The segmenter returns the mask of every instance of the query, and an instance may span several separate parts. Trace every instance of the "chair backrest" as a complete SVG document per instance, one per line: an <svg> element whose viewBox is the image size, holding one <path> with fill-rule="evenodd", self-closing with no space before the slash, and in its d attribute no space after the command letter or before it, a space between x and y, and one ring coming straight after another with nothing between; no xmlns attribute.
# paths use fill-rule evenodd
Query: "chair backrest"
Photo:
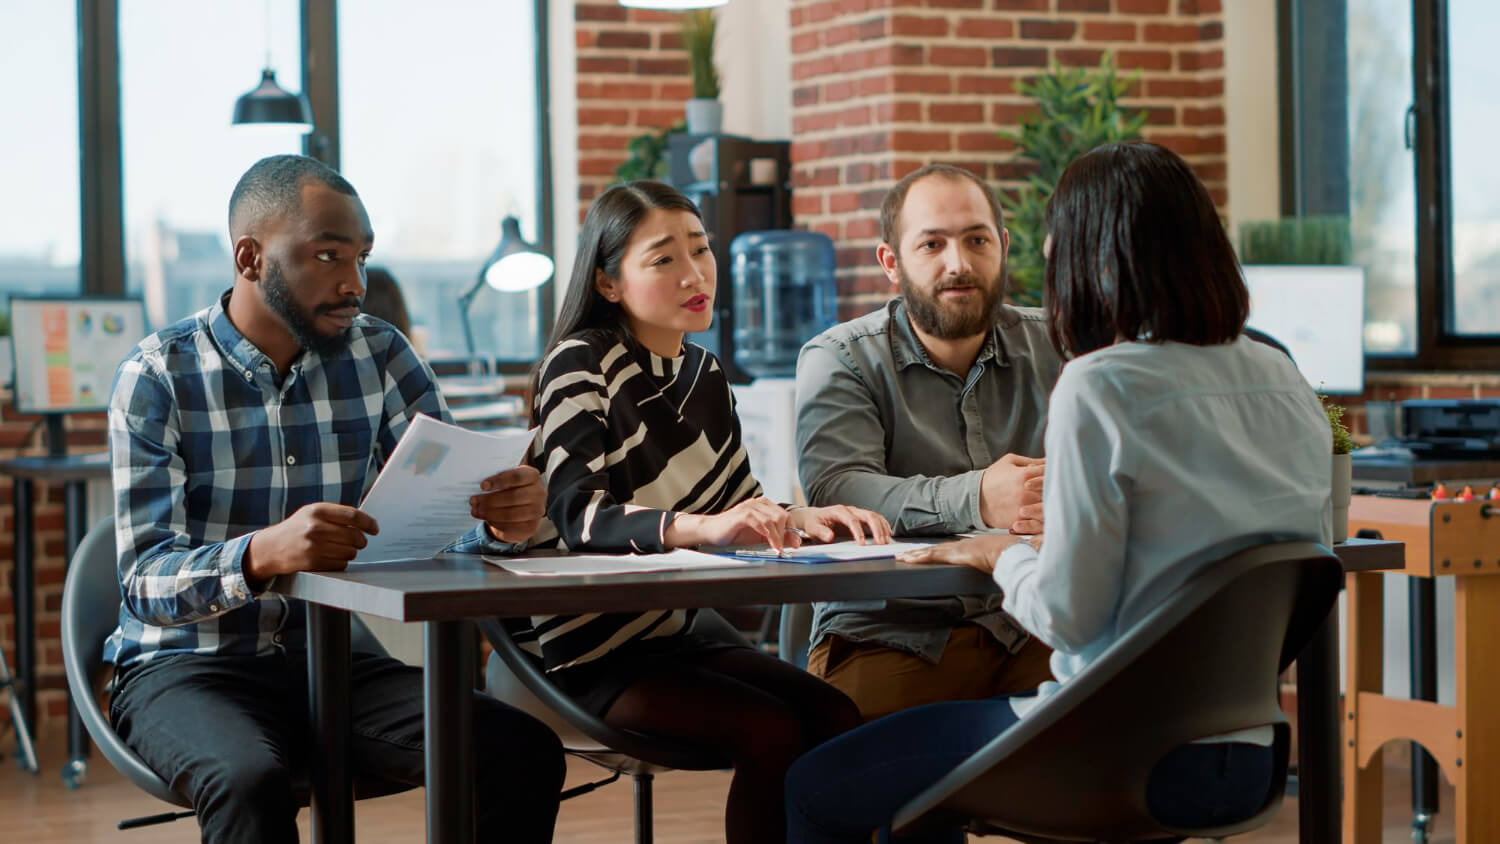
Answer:
<svg viewBox="0 0 1500 844"><path fill-rule="evenodd" d="M897 814L896 829L910 826L929 813L976 820L1020 834L1093 840L1105 832L1113 839L1145 839L1171 836L1222 837L1264 824L1279 803L1284 784L1290 732L1280 712L1278 678L1334 606L1341 579L1341 565L1328 550L1311 542L1284 542L1259 545L1208 566L1078 675ZM1145 792L1152 769L1169 751L1194 740L1266 725L1274 726L1275 776L1271 798L1258 815L1241 823L1206 830L1169 828L1151 817Z"/></svg>
<svg viewBox="0 0 1500 844"><path fill-rule="evenodd" d="M492 665L487 672L492 694L529 712L557 731L567 749L586 756L604 750L630 758L607 766L633 772L638 767L644 771L656 769L712 770L730 767L729 760L685 743L610 726L602 718L583 708L548 678L537 659L521 649L502 622L496 619L484 619L477 623L494 650L494 656L503 667ZM631 765L629 759L643 764L639 766ZM522 687L528 694L519 694Z"/></svg>
<svg viewBox="0 0 1500 844"><path fill-rule="evenodd" d="M173 789L122 742L98 704L101 687L110 667L103 660L103 643L117 626L122 599L117 567L114 517L109 515L95 524L86 534L70 562L64 586L61 614L61 633L64 664L69 691L88 734L109 763L140 788L165 802L191 809L191 802ZM357 617L351 616L351 650L382 655L388 654L372 633ZM359 797L381 796L408 789L406 785L362 778L355 785ZM298 799L306 804L305 784L298 782Z"/></svg>
<svg viewBox="0 0 1500 844"><path fill-rule="evenodd" d="M94 743L113 766L139 787L161 800L175 805L191 808L190 802L175 791L122 742L98 705L100 682L107 670L103 658L103 643L116 627L122 598L116 564L115 523L112 515L99 521L88 531L71 560L65 581L61 613L61 637L67 683L81 720Z"/></svg>

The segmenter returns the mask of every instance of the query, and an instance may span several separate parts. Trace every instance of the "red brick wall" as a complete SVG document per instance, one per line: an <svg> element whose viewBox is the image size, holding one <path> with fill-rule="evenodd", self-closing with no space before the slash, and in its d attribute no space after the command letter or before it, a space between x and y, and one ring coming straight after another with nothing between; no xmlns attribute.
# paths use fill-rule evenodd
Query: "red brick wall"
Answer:
<svg viewBox="0 0 1500 844"><path fill-rule="evenodd" d="M841 318L864 313L890 296L890 286L874 262L873 247L878 241L878 205L892 182L926 163L941 161L963 165L1002 188L1017 185L1027 174L1010 143L995 133L1000 128L1014 129L1029 105L1016 91L1016 83L1050 65L1096 65L1105 49L1114 52L1120 68L1142 74L1127 104L1147 110L1146 138L1173 148L1191 162L1223 209L1227 201L1225 138L1223 27L1219 0L791 0L794 214L799 225L829 234L838 245Z"/></svg>
<svg viewBox="0 0 1500 844"><path fill-rule="evenodd" d="M32 729L61 741L66 710L65 679L60 644L60 612L65 566L63 487L59 485L37 486L34 501L34 531L39 557L34 561L35 579L36 646L38 723ZM4 647L7 664L13 673L16 669L16 631L12 577L14 569L14 537L12 480L0 475L0 647ZM7 391L0 391L0 451L5 457L43 453L41 432L32 430L38 417L17 415ZM103 414L72 416L68 418L70 450L81 452L107 449L106 421ZM0 707L0 733L9 728L9 707ZM0 742L0 748L9 756L15 747L12 733Z"/></svg>
<svg viewBox="0 0 1500 844"><path fill-rule="evenodd" d="M686 53L681 46L679 13L624 8L614 0L578 0L575 12L576 25L580 219L593 197L614 180L614 171L626 158L626 143L647 131L672 125L683 117L685 101L692 96Z"/></svg>

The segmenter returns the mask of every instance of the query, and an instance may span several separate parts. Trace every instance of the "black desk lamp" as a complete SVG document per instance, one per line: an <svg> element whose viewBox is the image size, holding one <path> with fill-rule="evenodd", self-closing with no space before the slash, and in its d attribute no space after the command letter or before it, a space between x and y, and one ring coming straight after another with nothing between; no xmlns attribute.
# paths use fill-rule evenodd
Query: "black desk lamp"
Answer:
<svg viewBox="0 0 1500 844"><path fill-rule="evenodd" d="M475 355L475 345L469 318L469 311L475 298L486 285L503 292L522 292L540 287L554 275L554 261L534 245L527 243L522 237L517 218L513 215L504 217L501 226L501 241L482 266L474 283L457 299L468 353L472 362Z"/></svg>

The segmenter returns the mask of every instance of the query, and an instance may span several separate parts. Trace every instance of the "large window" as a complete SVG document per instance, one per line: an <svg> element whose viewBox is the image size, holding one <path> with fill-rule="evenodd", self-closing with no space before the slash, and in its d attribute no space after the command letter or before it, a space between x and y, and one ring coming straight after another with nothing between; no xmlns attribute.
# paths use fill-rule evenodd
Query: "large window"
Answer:
<svg viewBox="0 0 1500 844"><path fill-rule="evenodd" d="M474 283L485 260L499 243L502 217L515 215L528 241L537 239L536 43L530 2L485 3L439 0L416 5L402 0L341 0L338 10L341 169L361 193L377 236L371 264L387 267L402 286L417 341L433 359L468 356L457 300ZM547 309L542 292L508 293L483 288L469 313L477 356L529 362L539 354Z"/></svg>
<svg viewBox="0 0 1500 844"><path fill-rule="evenodd" d="M0 153L4 160L3 199L0 203L0 315L9 311L4 301L12 293L74 294L80 290L79 263L80 252L77 35L75 3L0 3L0 32L11 33L0 53L0 78L5 79L5 106L15 119L0 138Z"/></svg>
<svg viewBox="0 0 1500 844"><path fill-rule="evenodd" d="M1494 146L1500 135L1500 73L1490 52L1500 31L1500 6L1490 0L1448 0L1446 26L1449 133L1450 171L1453 175L1450 212L1452 252L1451 324L1456 335L1500 335L1500 167L1495 166Z"/></svg>
<svg viewBox="0 0 1500 844"><path fill-rule="evenodd" d="M119 6L120 70L124 215L127 292L144 296L150 321L157 328L202 309L233 284L234 274L227 228L227 202L238 177L260 157L303 150L300 133L231 125L234 101L256 85L268 58L285 88L300 89L300 31L297 0L272 0L268 7L261 3L205 3L200 0L122 0Z"/></svg>
<svg viewBox="0 0 1500 844"><path fill-rule="evenodd" d="M128 294L143 296L153 329L206 307L235 280L226 220L229 196L239 175L264 155L307 151L335 164L360 190L377 233L375 261L401 280L417 335L432 358L470 358L457 304L499 242L502 219L514 215L526 240L550 249L550 198L539 190L546 180L546 119L537 109L545 94L545 0L467 1L327 0L44 2L0 2L0 32L25 34L0 50L0 72L10 82L7 105L26 118L0 142L7 166L0 220L0 313L10 292ZM472 299L473 355L519 369L535 359L551 322L551 284L536 291L507 293L484 288ZM268 65L283 87L309 97L315 133L231 125L235 101L256 86Z"/></svg>
<svg viewBox="0 0 1500 844"><path fill-rule="evenodd" d="M1500 24L1500 5L1486 0L1347 0L1323 3L1281 0L1283 76L1283 205L1292 213L1349 214L1356 261L1366 267L1368 282L1365 341L1369 367L1376 370L1464 370L1500 368L1500 174L1490 150L1500 126L1500 72L1487 55ZM1335 134L1320 130L1335 121L1348 131Z"/></svg>
<svg viewBox="0 0 1500 844"><path fill-rule="evenodd" d="M1407 117L1412 98L1412 20L1410 0L1350 0L1347 11L1349 213L1355 263L1364 267L1367 279L1365 349L1374 354L1410 354L1416 352L1417 307L1416 284L1415 175L1413 153L1407 142Z"/></svg>

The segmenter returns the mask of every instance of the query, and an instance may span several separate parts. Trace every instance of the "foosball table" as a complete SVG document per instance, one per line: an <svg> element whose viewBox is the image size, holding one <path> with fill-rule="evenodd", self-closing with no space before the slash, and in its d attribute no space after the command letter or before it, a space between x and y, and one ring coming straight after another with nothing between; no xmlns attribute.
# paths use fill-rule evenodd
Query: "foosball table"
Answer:
<svg viewBox="0 0 1500 844"><path fill-rule="evenodd" d="M1349 534L1405 542L1405 568L1397 573L1411 577L1412 699L1396 699L1383 695L1383 582L1377 573L1351 572L1345 576L1348 605L1343 758L1344 765L1343 840L1351 844L1381 842L1383 776L1380 754L1384 745L1395 740L1412 740L1430 755L1430 761L1414 755L1414 804L1436 808L1436 768L1455 787L1457 844L1493 844L1500 841L1500 502L1482 494L1471 499L1354 495L1350 507ZM1436 702L1435 619L1436 578L1454 578L1455 703L1443 706ZM1418 811L1413 830L1415 840L1426 840L1427 811Z"/></svg>

